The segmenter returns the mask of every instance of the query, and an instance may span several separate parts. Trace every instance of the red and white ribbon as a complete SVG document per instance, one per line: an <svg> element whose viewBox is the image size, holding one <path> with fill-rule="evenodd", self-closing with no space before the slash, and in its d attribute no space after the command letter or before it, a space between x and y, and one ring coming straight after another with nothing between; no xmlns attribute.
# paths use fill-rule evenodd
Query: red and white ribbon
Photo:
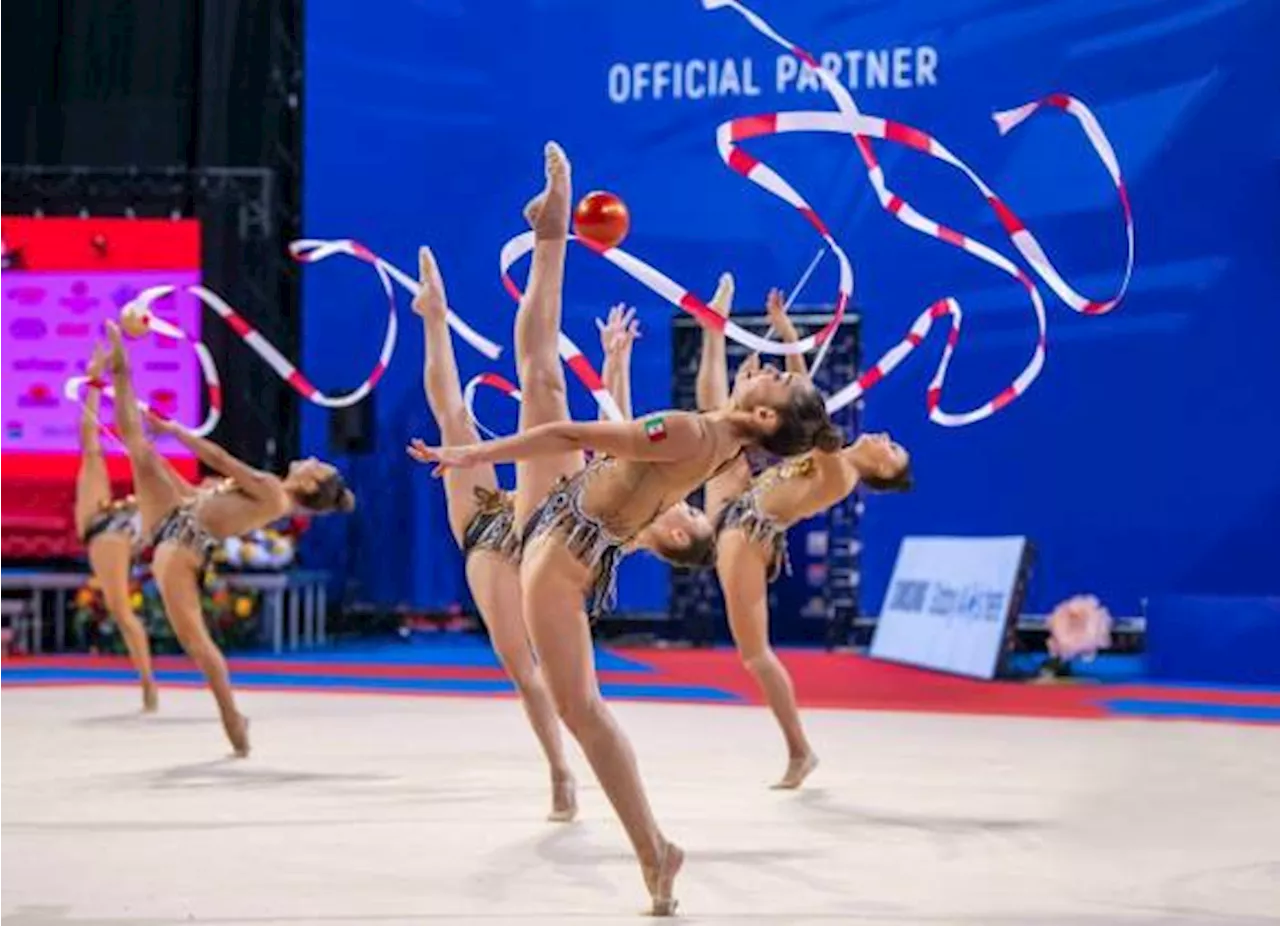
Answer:
<svg viewBox="0 0 1280 926"><path fill-rule="evenodd" d="M695 294L674 281L658 270L618 247L605 247L590 239L570 235L569 240L576 241L607 260L673 305L695 318L704 326L722 332L729 338L763 354L774 355L803 354L820 347L838 327L845 311L847 300L837 302L833 320L811 336L792 342L773 341L751 332L716 312ZM534 250L534 232L528 231L508 241L500 251L500 271L504 287L518 303L523 294L510 275L510 268L519 260ZM850 268L847 279L842 269L841 284L852 290L852 273ZM827 243L838 250L833 238Z"/></svg>
<svg viewBox="0 0 1280 926"><path fill-rule="evenodd" d="M522 394L517 386L504 377L495 373L487 372L478 375L469 380L464 388L463 398L465 407L472 420L485 435L491 438L498 438L498 434L486 426L477 416L475 410L475 401L477 392L480 387L488 387L498 391L517 402L522 401Z"/></svg>
<svg viewBox="0 0 1280 926"><path fill-rule="evenodd" d="M222 318L241 340L270 366L276 374L307 400L326 408L347 407L358 403L374 388L385 372L396 347L398 330L393 279L416 296L418 284L408 275L355 241L305 239L290 243L290 253L301 263L315 263L339 254L351 256L370 264L376 271L387 299L388 313L387 327L378 359L369 375L353 390L336 396L321 392L269 341L217 293L199 284L185 289ZM151 308L157 300L173 293L176 288L171 285L151 287L141 293L125 308L151 332L170 339L187 341L195 350L209 398L209 409L204 421L192 430L199 436L207 436L216 426L223 410L223 392L217 367L206 345L180 328L158 317ZM500 347L474 330L451 311L448 318L450 325L467 343L493 360L502 352ZM64 392L69 399L78 400L88 378L74 377L65 383ZM104 383L94 383L101 386L105 395L114 400L114 391ZM139 401L139 406L149 411L147 403Z"/></svg>
<svg viewBox="0 0 1280 926"><path fill-rule="evenodd" d="M354 405L363 399L382 377L395 347L398 326L390 280L382 276L389 299L388 325L378 360L365 380L352 391L338 395L324 394L304 376L301 371L218 294L200 285L192 285L184 288L221 317L243 342L268 364L274 372L301 396L322 407L339 408ZM174 292L177 287L166 285L146 289L127 307L149 332L168 339L188 341L196 352L209 399L206 419L191 431L198 436L205 436L212 432L220 419L224 400L219 374L207 346L184 330L158 317L150 308L155 301ZM67 381L65 390L68 397L77 396L84 381L83 376ZM114 391L106 386L103 393L114 400ZM145 402L138 402L146 410Z"/></svg>
<svg viewBox="0 0 1280 926"><path fill-rule="evenodd" d="M818 213L795 188L770 167L744 150L740 143L754 138L798 132L834 133L853 136L880 206L907 226L964 251L1011 276L1026 289L1036 318L1038 335L1030 360L1007 387L979 407L960 413L943 412L939 404L947 370L959 337L961 310L955 298L942 298L917 317L906 337L853 382L830 396L826 404L832 413L852 403L893 370L923 341L935 320L947 315L952 321L948 341L925 398L930 420L945 426L962 426L989 417L1024 393L1044 367L1047 323L1044 303L1032 278L993 248L925 216L889 188L869 139L880 139L916 149L961 171L988 202L1015 247L1035 272L1072 310L1092 316L1113 310L1127 291L1134 264L1134 227L1130 205L1113 148L1093 113L1078 99L1059 93L993 115L1000 134L1006 134L1042 107L1056 108L1076 118L1116 186L1126 223L1127 255L1123 279L1115 296L1099 302L1077 293L1056 269L1035 237L975 171L929 134L906 124L860 113L848 90L808 52L781 35L759 16L735 0L704 0L705 8L731 7L759 32L786 49L813 70L837 106L837 111L808 111L773 113L732 119L717 127L717 151L729 168L791 205L805 218L836 257L840 268L833 320L810 337L786 344L755 335L709 309L695 294L628 252L573 237L675 306L748 349L772 355L820 351L811 368L816 371L825 358L834 333L851 301L854 276L851 262ZM510 276L511 265L534 249L534 234L528 231L505 243L500 255L500 270L505 287L517 301L522 294Z"/></svg>
<svg viewBox="0 0 1280 926"><path fill-rule="evenodd" d="M620 409L612 395L605 386L600 375L578 347L568 336L561 331L558 342L558 352L561 359L577 378L590 392L602 414L608 419L614 421L624 420ZM515 385L499 374L487 372L473 377L464 388L464 405L472 421L489 437L499 436L481 421L475 410L475 399L479 387L487 387L495 389L517 402L522 400L521 392Z"/></svg>
<svg viewBox="0 0 1280 926"><path fill-rule="evenodd" d="M167 338L189 341L195 351L209 398L206 419L191 431L198 436L206 436L214 430L221 417L223 406L223 396L219 373L211 353L204 343L191 337L180 328L155 316L150 307L157 300L173 293L177 287L168 284L149 288L138 294L125 308L146 324L147 329ZM100 388L103 395L115 401L114 389L104 380L78 376L68 379L64 385L64 396L71 401L79 401L83 387L90 385ZM138 399L136 404L145 412L155 412L145 401ZM208 293L203 287L194 286L187 288L194 293L198 289Z"/></svg>
<svg viewBox="0 0 1280 926"><path fill-rule="evenodd" d="M589 239L569 234L569 239L578 242L615 265L653 291L696 318L702 324L724 332L727 336L763 353L772 354L795 354L807 352L822 344L838 326L843 315L843 306L837 306L837 314L830 323L808 338L793 342L779 342L760 337L714 311L692 292L682 287L656 269L618 247L605 247ZM574 342L561 331L558 335L558 352L562 361L593 396L603 416L612 421L624 420L622 413L597 372ZM534 231L527 231L508 241L500 251L500 271L504 287L517 303L522 299L522 292L510 274L512 265L535 249ZM474 409L475 387L485 385L497 388L518 401L520 395L488 381L481 375L470 382L464 392L466 407L473 421L487 434L494 435L477 417ZM838 248L833 239L831 245Z"/></svg>
<svg viewBox="0 0 1280 926"><path fill-rule="evenodd" d="M303 239L292 243L289 248L295 258L303 262L313 263L338 254L344 254L366 262L376 270L389 299L393 299L391 279L416 296L419 290L418 282L383 258L357 242L348 239L332 240ZM575 376L590 392L603 413L612 420L622 420L622 414L597 372L572 339L560 332L558 354ZM496 373L486 373L473 378L464 388L464 402L474 422L488 435L495 436L475 415L474 402L477 389L482 386L496 388L516 401L520 400L520 391L506 379ZM491 360L501 354L501 347L478 333L453 311L447 310L447 320L452 330L467 343ZM529 248L531 252L533 232L528 232ZM390 358L391 349L384 349L385 360Z"/></svg>
<svg viewBox="0 0 1280 926"><path fill-rule="evenodd" d="M336 255L350 256L369 264L377 273L389 300L394 304L394 297L391 282L393 280L415 297L419 292L420 286L414 278L358 242L350 239L300 239L290 243L289 248L291 255L301 263L316 263ZM475 330L450 309L447 313L447 323L459 337L490 360L498 359L502 352L501 347Z"/></svg>
<svg viewBox="0 0 1280 926"><path fill-rule="evenodd" d="M1089 299L1076 292L1055 268L1041 246L1017 216L973 170L928 133L905 124L861 114L847 89L808 52L781 35L759 16L735 0L703 0L707 9L730 7L739 13L760 33L789 51L813 70L837 106L837 113L810 111L766 114L730 120L717 129L717 143L722 157L731 168L799 209L825 239L830 239L825 226L803 199L775 172L736 145L750 138L793 132L852 134L881 207L907 226L960 249L1012 276L1026 289L1036 315L1038 338L1030 360L1009 386L981 406L960 414L941 411L939 404L946 371L959 334L960 308L954 299L941 299L918 317L905 338L853 383L828 398L828 410L835 411L853 402L900 363L923 339L935 319L949 314L953 321L946 348L928 390L926 402L930 419L945 426L961 426L989 417L1025 392L1042 370L1045 358L1046 324L1044 304L1032 279L1008 259L987 246L920 213L887 186L884 173L868 139L882 139L914 148L961 171L988 202L1013 244L1035 272L1072 310L1092 316L1113 310L1127 291L1134 264L1134 222L1115 152L1095 116L1080 100L1058 93L993 115L999 133L1006 134L1042 107L1058 108L1077 119L1117 189L1126 225L1127 255L1123 279L1115 295L1103 301ZM848 258L838 246L832 246L842 270L836 311L842 311L848 298L844 287ZM825 348L813 364L816 369L825 355Z"/></svg>

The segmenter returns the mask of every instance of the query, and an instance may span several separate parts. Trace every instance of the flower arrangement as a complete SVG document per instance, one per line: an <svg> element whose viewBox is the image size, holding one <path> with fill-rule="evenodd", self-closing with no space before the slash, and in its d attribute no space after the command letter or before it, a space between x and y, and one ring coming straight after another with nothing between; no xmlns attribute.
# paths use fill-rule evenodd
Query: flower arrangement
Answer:
<svg viewBox="0 0 1280 926"><path fill-rule="evenodd" d="M303 517L294 517L238 537L227 538L214 553L214 565L239 570L268 571L280 571L290 568L295 562L297 553L296 546L297 537L309 527L309 520Z"/></svg>
<svg viewBox="0 0 1280 926"><path fill-rule="evenodd" d="M252 590L232 590L224 579L215 577L204 585L201 596L201 608L212 639L224 650L246 649L254 645L259 634L260 595ZM107 608L100 585L94 577L75 593L73 623L80 645L93 653L122 654L126 652L123 638ZM130 578L130 607L146 629L154 651L159 654L181 652L181 647L166 615L162 601L154 582L139 570Z"/></svg>
<svg viewBox="0 0 1280 926"><path fill-rule="evenodd" d="M1096 656L1098 651L1111 645L1112 617L1095 596L1079 595L1062 602L1051 613L1047 622L1048 638L1046 644L1049 657L1039 671L1038 680L1047 682L1070 675L1070 661L1079 658L1089 662Z"/></svg>
<svg viewBox="0 0 1280 926"><path fill-rule="evenodd" d="M1065 662L1080 656L1087 661L1092 660L1100 649L1105 649L1111 645L1110 633L1112 622L1110 615L1095 596L1081 595L1069 599L1059 604L1050 615L1047 624L1049 632L1047 647L1051 655Z"/></svg>
<svg viewBox="0 0 1280 926"><path fill-rule="evenodd" d="M296 558L296 549L293 535L272 528L253 531L241 537L227 538L215 552L215 563L232 569L255 570L281 570L289 568Z"/></svg>
<svg viewBox="0 0 1280 926"><path fill-rule="evenodd" d="M294 517L266 528L224 540L215 551L210 569L205 573L201 593L201 607L209 632L221 649L231 650L248 648L257 641L259 630L260 594L255 591L233 588L218 570L246 570L281 571L292 566L296 558L296 537L309 527L309 519ZM79 589L74 596L73 624L81 645L96 653L125 653L124 641L106 607L101 588L95 576ZM144 567L137 567L130 578L129 591L131 608L144 624L156 653L178 652L181 648L166 615L158 590Z"/></svg>

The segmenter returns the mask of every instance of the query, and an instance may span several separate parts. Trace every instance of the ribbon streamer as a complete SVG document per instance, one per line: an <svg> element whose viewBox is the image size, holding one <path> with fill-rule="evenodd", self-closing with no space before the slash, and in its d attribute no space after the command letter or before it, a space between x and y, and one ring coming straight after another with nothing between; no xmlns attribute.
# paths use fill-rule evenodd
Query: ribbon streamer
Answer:
<svg viewBox="0 0 1280 926"><path fill-rule="evenodd" d="M486 372L473 377L464 387L463 400L469 415L480 431L490 438L496 439L500 436L484 424L475 413L474 409L476 394L480 387L486 387L493 388L517 402L522 401L522 394L517 386L504 377L496 373Z"/></svg>
<svg viewBox="0 0 1280 926"><path fill-rule="evenodd" d="M372 390L385 372L396 347L398 330L393 280L416 296L419 288L417 282L392 264L375 255L362 245L349 239L330 240L302 239L289 244L290 254L301 263L316 263L336 255L347 255L365 262L375 269L387 300L388 316L386 331L377 362L366 379L350 392L334 395L321 392L269 341L217 293L201 285L187 286L186 290L223 319L241 340L270 366L275 373L308 401L326 408L341 408L357 404ZM162 337L189 342L197 356L209 399L206 419L192 430L198 436L208 436L220 421L224 402L220 377L211 353L204 343L180 328L158 317L153 310L154 302L177 291L171 284L146 289L125 307L151 332ZM481 335L451 311L447 322L466 342L490 359L495 359L502 351L498 345ZM64 393L70 400L79 400L81 391L88 382L87 377L77 376L64 383ZM114 400L114 390L102 382L103 395ZM144 411L152 411L144 401L138 401Z"/></svg>
<svg viewBox="0 0 1280 926"><path fill-rule="evenodd" d="M851 301L854 274L847 254L834 239L824 221L796 189L769 166L744 150L741 143L758 137L804 132L852 135L881 207L908 227L960 249L1011 276L1026 289L1036 317L1038 338L1030 360L1007 387L978 407L958 414L941 410L940 401L947 371L959 337L962 312L955 298L940 299L918 316L905 337L852 383L836 391L826 402L831 413L848 406L897 367L926 337L934 321L945 316L952 320L947 343L925 397L929 419L943 426L962 426L987 418L1026 392L1044 367L1047 323L1044 303L1032 278L993 248L927 217L890 189L869 139L878 139L913 148L962 172L991 208L1014 246L1035 272L1072 310L1095 316L1113 310L1127 292L1134 265L1134 226L1131 208L1115 152L1094 114L1079 99L1059 93L993 115L999 134L1007 134L1044 106L1074 116L1116 186L1125 221L1127 253L1123 279L1115 295L1103 301L1086 298L1071 287L1021 220L969 166L928 133L907 124L860 113L848 90L809 53L774 30L766 21L736 0L703 0L706 9L732 8L760 33L789 51L813 71L837 106L837 111L795 111L741 117L722 123L716 130L717 151L730 169L791 205L807 220L839 262L839 275L833 320L809 337L787 344L760 337L721 317L690 291L630 253L571 236L658 295L707 326L751 350L772 355L820 351L810 369L816 371L825 358L834 331ZM533 233L528 231L508 241L500 253L500 271L505 287L517 301L522 295L509 274L514 263L534 249Z"/></svg>
<svg viewBox="0 0 1280 926"><path fill-rule="evenodd" d="M1126 225L1127 255L1122 282L1114 295L1104 300L1089 299L1076 291L1059 272L1025 224L968 165L928 133L910 125L860 113L849 91L808 52L773 29L766 21L737 0L704 0L705 9L732 8L757 31L789 52L811 69L836 105L836 111L777 112L731 119L716 127L718 155L731 170L797 209L838 261L838 280L833 316L821 329L796 342L781 342L756 335L710 309L697 295L630 253L575 236L570 236L676 307L749 350L773 356L818 352L811 369L819 368L852 299L854 276L851 261L816 210L775 170L743 149L743 141L795 132L851 135L881 207L908 227L957 248L1012 277L1026 290L1037 321L1037 340L1029 361L1005 388L980 406L957 414L941 410L941 395L951 358L958 343L962 314L955 298L938 299L916 318L905 337L853 382L836 391L826 402L832 413L859 399L889 374L925 339L937 318L952 320L946 345L925 397L929 419L943 426L962 426L990 417L1026 392L1045 366L1047 313L1034 278L994 249L923 214L889 187L870 140L877 139L912 148L961 172L979 192L1030 269L1076 313L1095 316L1113 310L1127 292L1134 265L1135 237L1132 211L1115 152L1094 114L1078 99L1060 92L992 115L1002 136L1043 108L1055 109L1075 118L1115 185ZM318 405L334 408L358 403L380 379L394 350L397 330L392 280L416 295L419 285L408 275L352 239L293 241L289 250L298 261L314 263L342 253L373 265L389 301L389 324L379 360L369 377L353 391L336 397L319 392L292 364L216 294L200 286L188 289L218 314L297 392ZM163 336L187 340L195 347L210 396L210 413L196 433L208 434L221 415L222 397L216 369L204 345L150 314L148 303L174 288L158 287L139 297L149 329ZM607 418L620 420L621 414L593 367L562 331L557 349L562 360L588 389ZM499 267L504 286L517 302L522 296L509 271L535 247L533 231L512 237L500 250ZM502 351L450 311L448 324L462 339L492 360ZM487 373L468 382L464 396L474 421L474 399L478 386L495 387L519 401L519 390L502 377ZM67 381L67 395L78 395L82 377Z"/></svg>
<svg viewBox="0 0 1280 926"><path fill-rule="evenodd" d="M793 205L814 223L806 204L774 171L737 147L738 142L758 137L795 132L852 134L881 207L908 227L960 249L1014 277L1027 291L1037 319L1038 339L1029 362L1007 387L983 405L963 413L947 413L940 408L941 393L950 360L959 337L961 313L957 300L949 298L934 303L918 317L905 337L857 379L828 398L828 410L834 412L855 401L896 367L923 340L934 320L948 314L953 320L948 342L925 397L930 420L945 426L962 426L987 418L1024 393L1041 371L1045 361L1046 321L1044 303L1032 279L1008 259L986 245L924 215L888 187L882 169L868 139L881 139L913 148L962 172L990 206L1013 244L1034 271L1072 310L1089 316L1112 311L1127 291L1134 264L1134 226L1131 208L1115 152L1094 114L1079 99L1059 93L992 115L1001 136L1006 134L1044 106L1060 110L1076 118L1116 187L1126 223L1127 255L1123 279L1116 294L1105 301L1090 300L1076 292L1054 267L1042 247L1018 217L972 169L927 132L899 122L861 114L847 89L808 52L776 32L768 23L737 0L704 0L705 9L730 8L740 14L755 30L787 50L812 69L837 106L838 112L807 111L776 113L733 119L717 127L717 143L722 157L731 169ZM837 248L834 252L843 267L848 258ZM813 366L819 366L826 353L823 349Z"/></svg>

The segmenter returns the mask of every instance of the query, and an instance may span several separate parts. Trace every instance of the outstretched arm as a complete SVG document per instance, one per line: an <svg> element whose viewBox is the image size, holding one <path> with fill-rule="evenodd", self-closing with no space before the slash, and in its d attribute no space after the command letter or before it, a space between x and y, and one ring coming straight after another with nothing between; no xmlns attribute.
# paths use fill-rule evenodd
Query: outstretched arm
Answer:
<svg viewBox="0 0 1280 926"><path fill-rule="evenodd" d="M252 467L238 459L213 442L196 436L179 423L151 415L150 419L157 432L171 434L181 443L192 451L204 465L225 477L232 479L243 492L257 500L280 503L285 508L289 504L280 480L275 476Z"/></svg>
<svg viewBox="0 0 1280 926"><path fill-rule="evenodd" d="M766 313L774 329L778 334L781 341L790 343L799 340L799 334L787 313L787 309L781 291L775 288L768 295L766 302ZM806 361L802 354L788 354L785 358L785 367L787 371L799 376L809 376Z"/></svg>
<svg viewBox="0 0 1280 926"><path fill-rule="evenodd" d="M708 411L721 407L728 402L729 394L726 346L726 339L722 331L716 331L704 326L702 330L702 348L696 383L696 399L699 410ZM711 308L724 317L729 316L734 292L734 279L729 273L723 273L720 278L717 289L709 304Z"/></svg>
<svg viewBox="0 0 1280 926"><path fill-rule="evenodd" d="M687 458L697 453L706 439L705 428L697 414L673 411L648 416L638 421L616 422L585 422L563 421L547 423L512 436L459 447L432 448L415 439L407 449L410 456L421 463L435 463L438 470L489 463L511 462L587 450L620 458L653 461L673 461Z"/></svg>
<svg viewBox="0 0 1280 926"><path fill-rule="evenodd" d="M631 355L634 341L640 337L639 322L635 320L636 310L620 303L611 308L606 322L597 319L604 355L602 378L604 385L620 409L625 420L634 418L631 397ZM601 420L608 420L601 409Z"/></svg>

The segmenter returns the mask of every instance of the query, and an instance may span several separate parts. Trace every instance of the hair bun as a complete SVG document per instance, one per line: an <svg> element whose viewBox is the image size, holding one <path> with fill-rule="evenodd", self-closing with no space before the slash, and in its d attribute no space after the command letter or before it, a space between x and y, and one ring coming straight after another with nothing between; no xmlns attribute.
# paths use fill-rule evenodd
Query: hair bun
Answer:
<svg viewBox="0 0 1280 926"><path fill-rule="evenodd" d="M356 500L353 492L349 489L343 489L342 493L339 499L338 508L340 511L348 513L354 511L356 504Z"/></svg>
<svg viewBox="0 0 1280 926"><path fill-rule="evenodd" d="M838 426L828 423L819 428L814 437L814 444L818 450L829 453L838 452L845 444L843 432Z"/></svg>

